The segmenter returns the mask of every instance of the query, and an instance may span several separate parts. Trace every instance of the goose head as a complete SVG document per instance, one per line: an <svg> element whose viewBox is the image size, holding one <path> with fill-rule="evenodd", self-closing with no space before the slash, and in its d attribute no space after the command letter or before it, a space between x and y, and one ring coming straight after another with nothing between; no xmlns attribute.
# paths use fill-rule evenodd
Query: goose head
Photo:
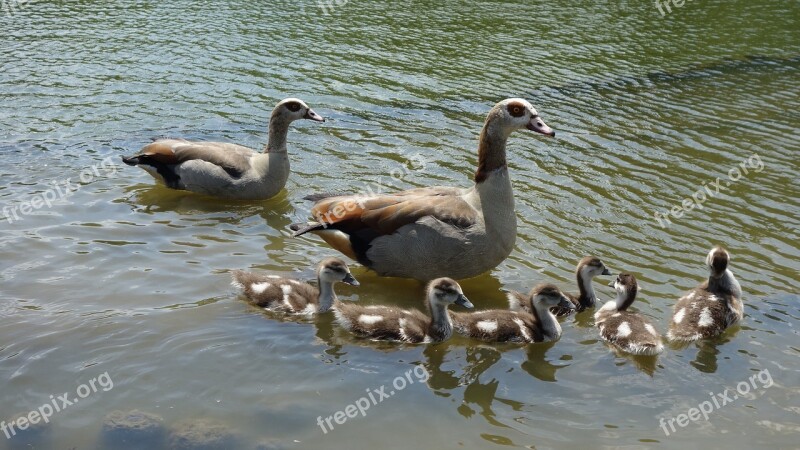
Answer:
<svg viewBox="0 0 800 450"><path fill-rule="evenodd" d="M613 275L610 271L599 258L592 256L586 256L579 261L577 268L577 273L583 279L590 279L600 275Z"/></svg>
<svg viewBox="0 0 800 450"><path fill-rule="evenodd" d="M632 274L626 273L621 273L608 285L614 287L617 293L617 297L615 301L617 311L625 310L635 299L638 289L638 284L636 279Z"/></svg>
<svg viewBox="0 0 800 450"><path fill-rule="evenodd" d="M360 284L351 274L347 265L344 261L338 258L327 258L318 264L318 276L320 283L326 283L333 284L337 282L341 282L358 287Z"/></svg>
<svg viewBox="0 0 800 450"><path fill-rule="evenodd" d="M555 135L555 131L545 124L534 107L527 101L521 98L510 98L497 103L489 115L489 120L498 124L503 135L507 137L514 131L522 129L526 129L552 137Z"/></svg>
<svg viewBox="0 0 800 450"><path fill-rule="evenodd" d="M730 260L730 256L726 249L720 246L711 249L706 258L706 263L710 272L710 276L714 278L720 278L726 271Z"/></svg>
<svg viewBox="0 0 800 450"><path fill-rule="evenodd" d="M428 300L433 307L440 306L448 307L451 304L456 304L468 308L473 308L474 306L463 293L461 286L455 281L449 278L439 278L430 282L428 286Z"/></svg>
<svg viewBox="0 0 800 450"><path fill-rule="evenodd" d="M531 306L538 311L549 311L549 309L556 306L567 309L574 310L574 306L558 287L552 284L546 283L544 284L540 284L533 288L530 294L531 302Z"/></svg>
<svg viewBox="0 0 800 450"><path fill-rule="evenodd" d="M323 122L326 120L310 108L306 103L299 99L295 98L286 98L278 103L274 109L271 116L271 120L280 120L287 123L302 119L306 119L318 122Z"/></svg>

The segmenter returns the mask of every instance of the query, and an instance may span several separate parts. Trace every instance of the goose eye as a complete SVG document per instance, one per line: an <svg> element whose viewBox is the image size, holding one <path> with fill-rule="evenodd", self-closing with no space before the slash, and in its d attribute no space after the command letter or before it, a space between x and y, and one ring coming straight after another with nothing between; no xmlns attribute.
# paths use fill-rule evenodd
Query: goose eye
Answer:
<svg viewBox="0 0 800 450"><path fill-rule="evenodd" d="M296 112L300 110L301 106L299 103L295 102L292 102L285 104L285 107L291 111L294 112Z"/></svg>
<svg viewBox="0 0 800 450"><path fill-rule="evenodd" d="M510 105L508 109L509 113L513 116L516 117L520 117L524 114L524 110L522 106L518 105Z"/></svg>

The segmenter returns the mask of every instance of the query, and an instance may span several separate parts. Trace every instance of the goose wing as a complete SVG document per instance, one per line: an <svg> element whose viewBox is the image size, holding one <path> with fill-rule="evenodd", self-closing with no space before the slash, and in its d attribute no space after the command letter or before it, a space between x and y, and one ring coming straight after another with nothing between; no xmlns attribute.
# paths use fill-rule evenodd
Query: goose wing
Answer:
<svg viewBox="0 0 800 450"><path fill-rule="evenodd" d="M475 224L479 218L478 211L463 198L463 190L454 188L419 188L394 194L373 196L352 195L323 198L316 203L311 211L316 221L308 224L305 229L297 228L297 235L323 228L330 228L343 231L348 234L367 231L376 235L389 235L405 225L414 223L428 216L457 228L467 228Z"/></svg>
<svg viewBox="0 0 800 450"><path fill-rule="evenodd" d="M250 169L250 157L256 152L246 147L230 143L208 142L193 142L181 139L162 139L151 143L142 148L140 152L133 156L122 158L125 163L131 165L146 164L154 166L175 165L194 160L201 160L220 167L233 177L237 178Z"/></svg>

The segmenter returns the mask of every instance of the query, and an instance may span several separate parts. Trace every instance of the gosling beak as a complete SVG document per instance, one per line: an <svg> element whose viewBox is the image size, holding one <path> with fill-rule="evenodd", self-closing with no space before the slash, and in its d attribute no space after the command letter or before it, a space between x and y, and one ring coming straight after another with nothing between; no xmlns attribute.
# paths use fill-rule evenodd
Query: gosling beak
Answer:
<svg viewBox="0 0 800 450"><path fill-rule="evenodd" d="M470 309L475 307L474 306L468 299L465 295L462 294L461 293L455 302L456 304Z"/></svg>
<svg viewBox="0 0 800 450"><path fill-rule="evenodd" d="M361 284L349 273L347 273L345 277L342 280L342 282L353 286L358 286Z"/></svg>
<svg viewBox="0 0 800 450"><path fill-rule="evenodd" d="M547 136L554 137L555 135L555 131L545 124L542 119L538 116L533 116L530 121L526 126L527 129L543 134Z"/></svg>
<svg viewBox="0 0 800 450"><path fill-rule="evenodd" d="M611 281L608 285L608 286L613 287L615 287L616 280Z"/></svg>
<svg viewBox="0 0 800 450"><path fill-rule="evenodd" d="M560 301L558 305L561 308L565 308L571 311L575 311L576 310L575 306L567 297L562 294Z"/></svg>
<svg viewBox="0 0 800 450"><path fill-rule="evenodd" d="M325 122L325 119L321 116L311 109L309 108L303 118L319 122Z"/></svg>
<svg viewBox="0 0 800 450"><path fill-rule="evenodd" d="M613 274L608 268L604 268L604 271L600 274L603 275L613 275Z"/></svg>

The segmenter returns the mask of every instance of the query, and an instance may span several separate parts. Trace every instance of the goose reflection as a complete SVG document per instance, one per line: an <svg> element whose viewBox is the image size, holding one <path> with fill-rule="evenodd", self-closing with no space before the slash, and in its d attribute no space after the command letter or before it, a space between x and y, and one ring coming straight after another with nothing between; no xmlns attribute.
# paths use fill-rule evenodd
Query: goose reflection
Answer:
<svg viewBox="0 0 800 450"><path fill-rule="evenodd" d="M236 224L247 218L254 216L262 216L274 230L283 230L292 222L288 216L294 211L286 191L282 191L276 196L266 201L235 201L218 199L189 192L172 190L160 185L152 185L138 184L122 188L125 196L116 201L129 204L132 210L152 214L157 213L172 212L180 216L202 216L217 213L223 214L225 218L217 218L222 222ZM285 219L271 224L272 221L280 218Z"/></svg>

